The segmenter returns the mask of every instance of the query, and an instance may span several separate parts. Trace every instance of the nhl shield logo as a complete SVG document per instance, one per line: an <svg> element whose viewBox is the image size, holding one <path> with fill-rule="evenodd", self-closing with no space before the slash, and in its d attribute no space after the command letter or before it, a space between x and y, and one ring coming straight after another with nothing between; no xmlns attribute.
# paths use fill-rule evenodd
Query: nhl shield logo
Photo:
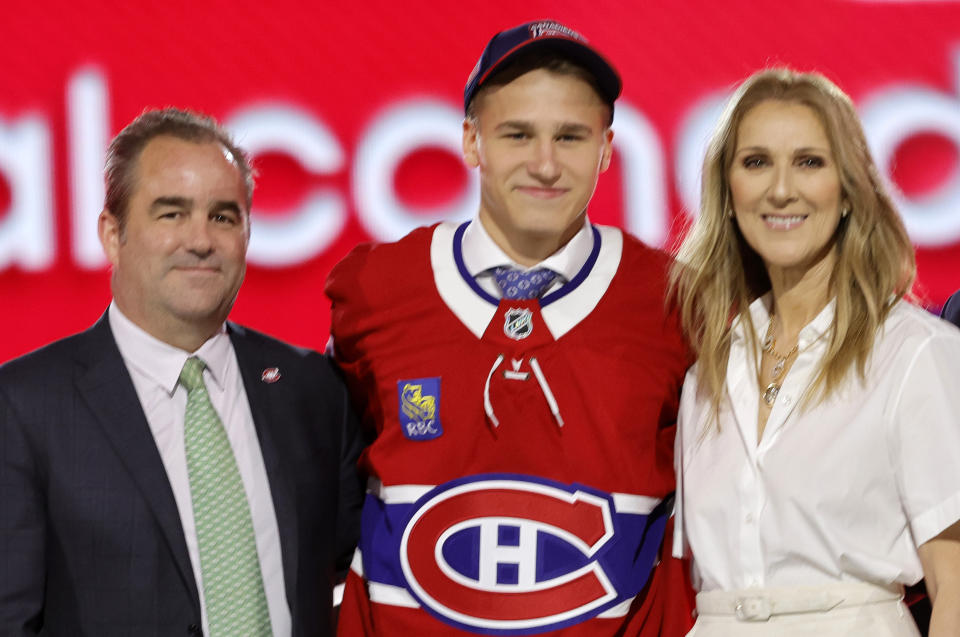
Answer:
<svg viewBox="0 0 960 637"><path fill-rule="evenodd" d="M510 338L516 340L521 340L526 338L532 333L533 327L533 314L531 310L522 308L508 308L505 313L504 334Z"/></svg>

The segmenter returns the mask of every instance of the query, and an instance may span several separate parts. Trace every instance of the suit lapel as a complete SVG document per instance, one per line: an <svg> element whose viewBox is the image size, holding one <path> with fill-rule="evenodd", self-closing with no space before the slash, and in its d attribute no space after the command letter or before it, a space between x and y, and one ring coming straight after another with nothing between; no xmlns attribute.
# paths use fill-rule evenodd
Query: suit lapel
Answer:
<svg viewBox="0 0 960 637"><path fill-rule="evenodd" d="M105 314L86 334L85 346L78 351L77 364L80 368L76 382L80 395L86 402L104 433L147 502L168 545L184 584L189 590L199 613L199 597L176 503L157 447L127 369L117 348Z"/></svg>
<svg viewBox="0 0 960 637"><path fill-rule="evenodd" d="M272 386L261 379L263 371L276 365L276 361L265 359L263 350L250 338L242 327L228 322L228 331L234 348L254 422L267 475L279 531L282 561L287 598L295 617L298 552L298 524L292 486L289 474L285 469L283 458L289 456L279 449L280 439L275 432L276 423L283 423L290 418L283 402L274 399L270 390Z"/></svg>

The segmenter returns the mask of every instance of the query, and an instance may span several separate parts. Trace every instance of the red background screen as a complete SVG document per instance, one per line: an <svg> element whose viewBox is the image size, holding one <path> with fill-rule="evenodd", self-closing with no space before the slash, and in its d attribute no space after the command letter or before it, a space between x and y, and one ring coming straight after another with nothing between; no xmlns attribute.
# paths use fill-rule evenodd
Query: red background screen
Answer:
<svg viewBox="0 0 960 637"><path fill-rule="evenodd" d="M775 64L823 72L848 92L859 107L872 148L886 179L893 185L919 257L919 294L928 307L937 308L960 284L960 2L840 1L798 3L737 0L676 2L488 1L474 5L449 2L192 2L173 0L162 3L27 2L4 7L0 28L0 362L90 325L109 304L109 276L95 239L96 216L102 203L102 157L108 139L145 108L173 105L204 111L225 122L253 155L259 177L254 202L250 268L231 318L303 346L324 347L330 313L321 288L331 266L359 241L394 239L414 226L443 218L470 218L477 204L476 179L458 157L463 86L487 39L497 31L531 19L553 18L580 31L618 66L625 84L615 123L615 157L589 209L592 221L620 225L656 245L670 249L695 206L702 148L724 94L752 71Z"/></svg>

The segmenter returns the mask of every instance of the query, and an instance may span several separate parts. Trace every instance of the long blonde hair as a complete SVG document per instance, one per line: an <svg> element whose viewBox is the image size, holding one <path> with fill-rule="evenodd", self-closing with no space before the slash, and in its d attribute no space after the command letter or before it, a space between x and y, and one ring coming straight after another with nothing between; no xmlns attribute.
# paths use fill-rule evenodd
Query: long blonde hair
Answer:
<svg viewBox="0 0 960 637"><path fill-rule="evenodd" d="M837 302L827 350L808 396L827 397L855 367L861 379L878 329L894 304L911 290L916 271L913 248L898 214L882 182L867 145L863 130L851 99L822 75L777 68L757 72L740 85L727 105L710 141L703 165L700 213L683 241L671 273L671 289L679 306L682 324L698 357L700 394L711 400L716 415L723 398L733 319L739 317L744 326L750 352L759 352L755 327L750 317L749 304L771 288L763 261L745 241L735 221L727 215L732 206L728 177L735 150L738 127L747 112L765 99L803 104L814 111L825 128L839 172L843 199L851 210L841 221L835 236L837 261L830 280L830 292Z"/></svg>

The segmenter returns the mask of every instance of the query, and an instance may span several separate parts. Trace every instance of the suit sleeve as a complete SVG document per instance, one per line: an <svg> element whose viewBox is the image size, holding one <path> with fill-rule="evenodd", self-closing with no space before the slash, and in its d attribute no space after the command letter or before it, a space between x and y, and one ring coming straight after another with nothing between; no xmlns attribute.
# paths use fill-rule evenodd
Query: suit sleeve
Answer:
<svg viewBox="0 0 960 637"><path fill-rule="evenodd" d="M13 637L39 634L43 621L45 565L44 548L45 542L44 499L35 459L25 432L23 420L16 412L6 394L7 389L0 385L0 634Z"/></svg>
<svg viewBox="0 0 960 637"><path fill-rule="evenodd" d="M363 478L358 467L358 460L365 445L357 417L351 405L349 396L345 387L341 390L342 422L340 478L339 482L340 490L339 494L336 557L336 572L338 581L343 581L347 574L360 533L360 520L365 491Z"/></svg>

